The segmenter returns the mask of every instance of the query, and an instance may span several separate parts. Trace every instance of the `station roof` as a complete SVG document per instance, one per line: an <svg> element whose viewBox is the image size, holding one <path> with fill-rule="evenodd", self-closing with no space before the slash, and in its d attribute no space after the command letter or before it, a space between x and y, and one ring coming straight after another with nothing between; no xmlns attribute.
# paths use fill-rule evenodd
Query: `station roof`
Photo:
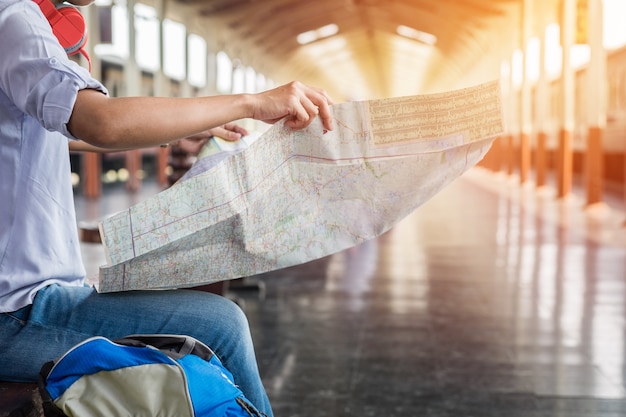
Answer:
<svg viewBox="0 0 626 417"><path fill-rule="evenodd" d="M167 14L180 16L191 29L204 35L213 42L212 48L226 51L231 58L237 58L280 83L296 79L325 88L338 100L365 99L417 94L462 87L464 83L480 82L499 77L503 50L509 53L519 45L523 0L218 0L166 0ZM543 8L554 8L555 0L537 2Z"/></svg>

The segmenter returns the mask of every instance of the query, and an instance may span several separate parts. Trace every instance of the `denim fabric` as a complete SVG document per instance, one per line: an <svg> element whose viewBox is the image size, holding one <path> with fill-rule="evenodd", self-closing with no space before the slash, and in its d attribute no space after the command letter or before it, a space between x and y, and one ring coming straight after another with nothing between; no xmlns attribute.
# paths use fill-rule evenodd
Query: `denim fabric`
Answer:
<svg viewBox="0 0 626 417"><path fill-rule="evenodd" d="M248 398L263 412L271 416L271 408L260 378L247 320L241 309L229 300L214 294L190 290L142 291L100 294L88 287L61 286L55 284L44 288L38 292L32 305L11 313L0 314L0 379L5 380L34 382L43 363L58 357L71 347L89 337L98 335L113 339L128 335L141 333L178 334L193 336L207 345L216 353L226 368L232 372L236 383Z"/></svg>

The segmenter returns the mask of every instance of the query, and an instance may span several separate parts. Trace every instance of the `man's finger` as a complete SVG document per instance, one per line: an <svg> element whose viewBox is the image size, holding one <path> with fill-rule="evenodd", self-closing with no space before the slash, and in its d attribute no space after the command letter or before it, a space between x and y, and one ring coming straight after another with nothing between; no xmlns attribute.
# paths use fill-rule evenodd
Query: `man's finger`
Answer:
<svg viewBox="0 0 626 417"><path fill-rule="evenodd" d="M312 98L313 102L312 103L315 107L315 115L319 115L320 118L325 129L329 130L333 129L332 117L332 113L330 107L332 103L332 99L328 96L324 90L315 89L315 94Z"/></svg>
<svg viewBox="0 0 626 417"><path fill-rule="evenodd" d="M242 136L242 133L235 132L221 127L212 130L213 134L218 137L219 137L228 141L235 141L239 140Z"/></svg>
<svg viewBox="0 0 626 417"><path fill-rule="evenodd" d="M319 116L325 129L329 130L333 130L333 121L332 112L329 104L327 103L322 104L324 105L319 106Z"/></svg>

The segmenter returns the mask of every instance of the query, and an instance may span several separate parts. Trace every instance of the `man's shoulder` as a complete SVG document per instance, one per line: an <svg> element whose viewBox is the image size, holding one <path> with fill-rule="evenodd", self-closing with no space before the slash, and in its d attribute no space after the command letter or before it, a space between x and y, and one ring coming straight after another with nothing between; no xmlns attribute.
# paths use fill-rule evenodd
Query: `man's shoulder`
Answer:
<svg viewBox="0 0 626 417"><path fill-rule="evenodd" d="M21 24L24 22L32 21L33 17L40 16L39 9L35 2L31 0L0 0L0 27L11 24L12 21L17 24Z"/></svg>
<svg viewBox="0 0 626 417"><path fill-rule="evenodd" d="M0 13L11 6L18 6L22 4L26 4L28 2L33 2L30 0L0 0Z"/></svg>

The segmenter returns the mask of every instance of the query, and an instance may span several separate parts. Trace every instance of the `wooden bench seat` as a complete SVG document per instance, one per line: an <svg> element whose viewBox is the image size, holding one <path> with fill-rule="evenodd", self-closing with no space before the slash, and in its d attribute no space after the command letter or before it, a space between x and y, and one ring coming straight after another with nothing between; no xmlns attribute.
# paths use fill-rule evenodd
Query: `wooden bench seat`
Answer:
<svg viewBox="0 0 626 417"><path fill-rule="evenodd" d="M37 384L18 383L4 382L0 381L0 417L39 417L43 416L43 411L41 407L41 398L37 390Z"/></svg>

